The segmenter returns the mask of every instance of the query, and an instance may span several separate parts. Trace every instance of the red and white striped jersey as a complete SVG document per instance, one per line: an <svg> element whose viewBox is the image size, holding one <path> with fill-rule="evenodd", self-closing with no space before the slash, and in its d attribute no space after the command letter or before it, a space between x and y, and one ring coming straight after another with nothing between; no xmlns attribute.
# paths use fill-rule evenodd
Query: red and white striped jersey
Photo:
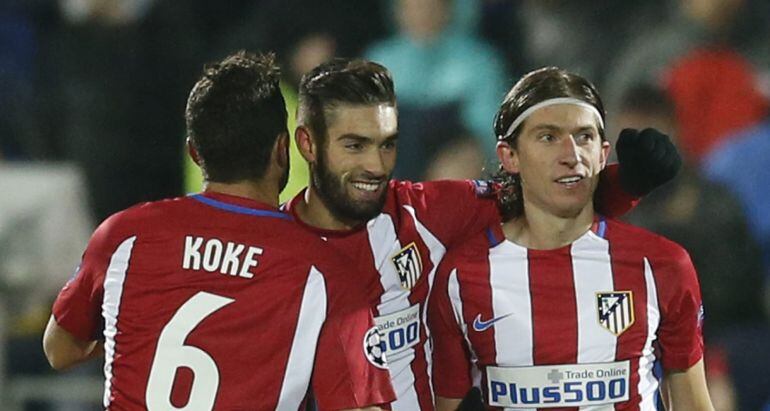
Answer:
<svg viewBox="0 0 770 411"><path fill-rule="evenodd" d="M419 183L392 180L389 184L387 198L382 212L359 229L348 231L334 231L317 229L306 225L307 229L321 236L332 246L357 260L355 276L349 279L366 286L368 300L376 314L376 321L385 341L387 361L397 399L391 406L393 410L434 410L430 373L430 360L429 331L426 325L426 305L437 267L449 247L499 220L496 202L490 195L485 182L461 181L446 181ZM295 213L295 204L303 198L305 192L301 192L285 206L290 213Z"/></svg>
<svg viewBox="0 0 770 411"><path fill-rule="evenodd" d="M109 410L167 409L212 410L298 410L311 384L320 409L344 409L391 402L395 397L379 352L378 334L360 283L347 281L353 273L346 259L331 251L319 239L298 227L287 213L248 199L213 193L203 194L139 205L112 216L97 229L90 242L75 277L61 290L52 310L58 325L82 340L105 339L105 385L104 406Z"/></svg>
<svg viewBox="0 0 770 411"><path fill-rule="evenodd" d="M650 232L612 220L600 219L593 229L568 246L553 250L531 250L503 239L499 230L488 236L478 236L450 252L440 268L430 306L429 321L434 341L434 385L436 396L462 398L473 384L474 369L481 372L480 384L488 405L495 408L526 409L547 408L605 410L654 410L659 378L653 371L655 362L660 362L664 369L688 369L702 357L702 305L697 277L688 255L682 247Z"/></svg>

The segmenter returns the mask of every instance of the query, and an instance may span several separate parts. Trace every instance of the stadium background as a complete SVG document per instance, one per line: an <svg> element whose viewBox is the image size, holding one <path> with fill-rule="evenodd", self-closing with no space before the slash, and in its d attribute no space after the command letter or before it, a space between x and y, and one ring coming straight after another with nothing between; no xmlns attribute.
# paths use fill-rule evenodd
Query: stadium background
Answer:
<svg viewBox="0 0 770 411"><path fill-rule="evenodd" d="M1 0L0 5L0 345L0 404L4 410L98 410L102 386L100 364L95 363L55 377L43 358L40 340L53 297L75 268L92 229L109 214L136 203L199 190L201 176L184 155L184 111L186 96L204 64L238 49L276 52L284 68L283 86L291 119L296 103L296 87L301 74L330 56L362 56L387 65L394 75L399 102L400 140L396 176L409 179L476 178L495 168L491 121L506 91L522 73L541 66L557 65L592 79L604 97L611 140L622 127L652 125L673 136L687 163L679 178L652 194L627 219L681 242L690 251L701 278L706 309L707 373L717 410L770 410L770 328L768 321L770 270L770 171L763 160L770 158L770 0L648 0L640 3L605 0L297 0ZM282 195L284 201L307 184L307 168L294 150L290 184Z"/></svg>

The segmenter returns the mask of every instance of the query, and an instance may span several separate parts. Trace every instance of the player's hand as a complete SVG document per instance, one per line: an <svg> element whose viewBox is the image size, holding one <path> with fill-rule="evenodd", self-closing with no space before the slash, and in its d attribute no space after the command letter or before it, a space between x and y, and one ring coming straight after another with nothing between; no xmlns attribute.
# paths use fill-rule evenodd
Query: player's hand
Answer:
<svg viewBox="0 0 770 411"><path fill-rule="evenodd" d="M616 145L619 164L619 174L622 187L627 193L639 196L644 196L654 189L671 180L676 176L682 165L682 160L676 148L668 136L653 128L648 128L641 131L634 129L623 129L619 135Z"/></svg>

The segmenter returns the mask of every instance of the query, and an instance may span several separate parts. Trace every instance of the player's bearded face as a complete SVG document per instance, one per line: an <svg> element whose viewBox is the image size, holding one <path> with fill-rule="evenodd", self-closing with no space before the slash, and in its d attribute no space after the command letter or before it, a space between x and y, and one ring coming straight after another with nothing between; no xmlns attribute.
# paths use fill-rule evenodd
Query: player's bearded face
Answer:
<svg viewBox="0 0 770 411"><path fill-rule="evenodd" d="M591 110L580 106L566 104L545 107L535 111L525 120L513 154L515 169L508 171L518 172L520 176L524 201L525 213L532 207L563 218L573 218L593 206L592 199L598 183L599 174L606 164L610 148L608 143L601 140L595 116Z"/></svg>
<svg viewBox="0 0 770 411"><path fill-rule="evenodd" d="M342 106L335 109L333 115L327 119L328 128L326 141L313 166L313 186L326 206L336 218L348 222L362 223L378 215L382 210L387 194L388 183L395 164L396 152L395 143L397 128L395 107L384 104L367 106Z"/></svg>

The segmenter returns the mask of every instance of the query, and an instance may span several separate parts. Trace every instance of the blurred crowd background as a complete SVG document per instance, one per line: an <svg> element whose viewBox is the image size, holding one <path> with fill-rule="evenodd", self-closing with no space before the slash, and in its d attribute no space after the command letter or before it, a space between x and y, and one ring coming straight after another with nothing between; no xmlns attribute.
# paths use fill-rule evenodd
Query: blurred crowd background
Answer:
<svg viewBox="0 0 770 411"><path fill-rule="evenodd" d="M364 57L384 64L393 72L399 104L400 139L396 177L410 179L478 178L496 170L492 121L503 96L521 74L541 66L557 65L585 76L597 85L606 105L610 140L624 127L656 127L673 137L686 163L676 180L653 192L626 219L666 236L687 247L699 273L706 309L707 375L717 410L770 410L770 166L770 0L300 0L0 0L0 349L0 408L12 410L99 410L101 387L100 363L81 368L62 378L53 378L42 354L40 339L55 294L73 272L92 229L110 214L137 203L199 190L201 176L185 157L183 116L186 97L204 65L239 49L276 52L283 66L283 89L293 118L298 80L304 72L333 56ZM294 151L291 183L281 197L286 200L307 184L307 169Z"/></svg>

